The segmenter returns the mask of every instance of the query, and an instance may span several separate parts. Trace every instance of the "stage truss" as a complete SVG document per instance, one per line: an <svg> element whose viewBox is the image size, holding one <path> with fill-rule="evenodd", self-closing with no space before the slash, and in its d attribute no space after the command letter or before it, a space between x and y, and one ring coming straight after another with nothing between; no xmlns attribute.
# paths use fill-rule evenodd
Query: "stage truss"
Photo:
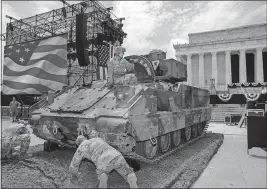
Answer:
<svg viewBox="0 0 267 189"><path fill-rule="evenodd" d="M71 5L67 3L61 8L57 9L30 17L18 20L8 16L11 22L7 24L6 34L2 35L6 42L6 46L13 45L45 38L61 34L68 33L68 75L67 73L68 81L68 85L72 85L78 81L80 82L93 79L92 74L96 71L96 67L93 64L85 67L80 67L77 60L75 43L76 39L76 15L82 12L87 15L87 39L92 42L96 38L98 33L105 34L103 22L109 14L113 24L108 26L122 39L127 36L122 30L120 26L122 19L120 19L110 12L110 8L105 8L99 1L93 1L85 0L79 3ZM96 46L89 44L89 50L93 53L97 50Z"/></svg>

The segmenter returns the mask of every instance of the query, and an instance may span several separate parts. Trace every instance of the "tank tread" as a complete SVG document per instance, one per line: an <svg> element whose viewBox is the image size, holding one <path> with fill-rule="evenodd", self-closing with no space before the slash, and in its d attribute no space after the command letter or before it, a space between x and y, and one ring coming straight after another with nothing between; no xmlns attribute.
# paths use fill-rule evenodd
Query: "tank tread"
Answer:
<svg viewBox="0 0 267 189"><path fill-rule="evenodd" d="M203 137L204 137L205 133L204 131L202 134L195 138L190 140L190 141L182 143L178 147L174 148L167 152L158 156L153 159L148 159L138 154L134 153L130 153L124 156L131 159L134 159L141 162L148 164L156 164L160 162L162 160L166 158L174 153L179 151L198 140Z"/></svg>

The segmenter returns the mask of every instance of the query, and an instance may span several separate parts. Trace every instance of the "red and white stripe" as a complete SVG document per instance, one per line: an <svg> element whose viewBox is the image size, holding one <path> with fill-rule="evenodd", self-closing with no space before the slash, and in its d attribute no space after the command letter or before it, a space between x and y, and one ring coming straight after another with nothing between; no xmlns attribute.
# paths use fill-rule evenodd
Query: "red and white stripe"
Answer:
<svg viewBox="0 0 267 189"><path fill-rule="evenodd" d="M108 73L107 67L102 66L98 66L99 78L101 80L106 80L107 78L107 71ZM114 56L114 46L110 44L109 49L109 59L113 58Z"/></svg>

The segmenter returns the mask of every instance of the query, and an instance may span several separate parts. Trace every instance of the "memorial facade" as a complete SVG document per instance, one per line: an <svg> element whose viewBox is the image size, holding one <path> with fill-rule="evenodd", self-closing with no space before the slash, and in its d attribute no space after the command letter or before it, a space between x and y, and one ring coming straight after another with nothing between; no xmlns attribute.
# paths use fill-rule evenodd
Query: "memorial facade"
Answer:
<svg viewBox="0 0 267 189"><path fill-rule="evenodd" d="M266 46L267 42L267 23L262 24L252 25L220 30L189 34L189 44L179 44L173 46L176 52L176 57L182 61L187 65L187 81L189 85L206 88L210 86L211 81L213 80L217 91L227 91L227 84L240 83L262 83L267 82L267 50Z"/></svg>

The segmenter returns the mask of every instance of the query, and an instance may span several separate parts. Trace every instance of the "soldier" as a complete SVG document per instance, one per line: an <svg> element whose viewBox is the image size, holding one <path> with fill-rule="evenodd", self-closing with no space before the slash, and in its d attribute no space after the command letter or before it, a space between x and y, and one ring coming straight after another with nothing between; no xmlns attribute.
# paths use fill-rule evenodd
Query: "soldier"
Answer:
<svg viewBox="0 0 267 189"><path fill-rule="evenodd" d="M20 107L20 103L17 101L16 100L14 96L12 99L12 100L9 105L10 107L10 113L12 117L13 121L11 122L15 122L17 117L17 110L19 105Z"/></svg>
<svg viewBox="0 0 267 189"><path fill-rule="evenodd" d="M2 144L1 159L11 158L14 152L15 152L15 148L18 146L20 146L20 151L18 155L20 156L24 156L28 154L27 153L30 143L31 140L30 133L26 127L26 122L22 121L21 122L14 126L12 126L2 131Z"/></svg>
<svg viewBox="0 0 267 189"><path fill-rule="evenodd" d="M119 42L117 41L115 45L114 56L115 57L111 59L108 64L108 72L107 83L108 87L112 87L113 85L120 84L133 84L137 82L137 78L136 77L134 73L133 75L134 69L134 64L130 63L126 60L123 57L126 50L123 47L119 46Z"/></svg>
<svg viewBox="0 0 267 189"><path fill-rule="evenodd" d="M69 169L74 178L78 179L77 178L80 173L78 172L79 166L83 158L86 158L94 163L96 167L96 171L100 182L99 184L99 188L107 188L108 175L112 170L116 170L129 184L131 188L138 188L137 183L137 178L132 168L130 168L126 161L120 152L119 152L108 144L102 139L97 137L96 138L92 138L88 140L81 134L76 140L76 144L79 146L74 156L70 165Z"/></svg>

